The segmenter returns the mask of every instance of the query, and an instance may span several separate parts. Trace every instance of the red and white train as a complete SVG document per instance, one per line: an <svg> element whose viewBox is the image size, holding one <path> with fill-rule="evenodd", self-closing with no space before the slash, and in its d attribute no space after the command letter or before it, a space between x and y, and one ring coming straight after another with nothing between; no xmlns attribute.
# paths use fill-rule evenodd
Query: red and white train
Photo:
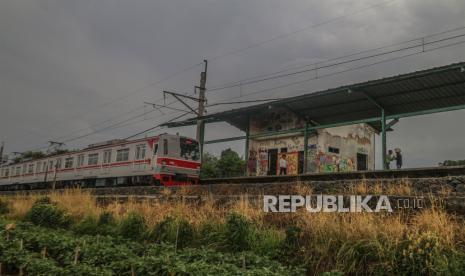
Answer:
<svg viewBox="0 0 465 276"><path fill-rule="evenodd" d="M1 165L0 170L0 190L9 190L42 189L53 187L57 188L70 187L97 187L143 185L162 185L166 186L179 185L198 184L201 164L200 160L198 142L192 139L178 135L162 134L157 136L134 140L114 140L90 145L85 149L28 161L13 164Z"/></svg>

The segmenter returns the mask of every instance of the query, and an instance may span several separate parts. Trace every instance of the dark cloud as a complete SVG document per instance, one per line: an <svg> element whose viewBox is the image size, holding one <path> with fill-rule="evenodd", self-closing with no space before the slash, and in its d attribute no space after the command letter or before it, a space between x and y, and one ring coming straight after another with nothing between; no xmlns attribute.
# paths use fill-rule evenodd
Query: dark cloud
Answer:
<svg viewBox="0 0 465 276"><path fill-rule="evenodd" d="M190 65L201 62L203 58L215 57L270 38L348 14L383 1L318 1L238 0L224 1L202 0L189 1L113 0L92 1L52 0L6 0L0 2L0 88L2 99L0 103L0 139L6 142L8 151L19 151L44 145L47 140L68 135L64 139L82 135L149 110L142 102L160 99L162 88L191 93L198 82L201 66L158 85L152 86L124 97L128 93ZM395 0L386 5L296 33L266 44L210 62L208 86L214 85L351 53L465 25L465 3L459 0L429 1L419 0L409 1ZM465 134L463 124L464 112L449 113L403 120L389 136L390 145L405 148L409 166L432 165L446 158L457 159L465 157L465 150L459 141ZM388 76L464 60L463 45L454 47L339 75L250 96L246 99L291 96L350 83ZM125 137L175 116L155 111L132 121L123 127L111 129L67 143L71 148L106 139ZM306 75L255 85L208 94L210 102L220 101L284 83L310 77ZM240 134L232 127L221 124L207 129L208 139ZM239 142L233 144L209 146L209 150L218 153L222 147L231 146L242 151L244 146ZM189 135L195 135L192 127L176 130ZM213 113L226 107L208 110ZM114 121L106 121L118 115ZM100 122L96 127L85 129Z"/></svg>

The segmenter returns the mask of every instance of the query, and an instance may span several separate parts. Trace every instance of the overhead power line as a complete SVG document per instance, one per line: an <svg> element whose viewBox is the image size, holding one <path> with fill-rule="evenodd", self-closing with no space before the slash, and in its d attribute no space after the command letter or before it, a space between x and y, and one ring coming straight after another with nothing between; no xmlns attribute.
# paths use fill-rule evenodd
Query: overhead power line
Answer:
<svg viewBox="0 0 465 276"><path fill-rule="evenodd" d="M233 84L208 90L209 92L222 90L235 87L248 85L257 83L296 75L311 72L318 72L318 70L334 67L355 62L382 56L413 49L423 47L445 41L456 39L465 36L465 34L460 34L432 41L426 42L421 38L415 40L420 40L419 44L408 46L393 50L386 51L370 55L333 63L317 66L322 63L316 63L310 64L316 67L308 69L282 74L275 74L267 77L246 81L240 81ZM338 60L349 56L353 56L356 54L352 54L347 56L338 58L332 60ZM405 44L406 42L401 43ZM413 40L409 40L410 42ZM308 67L309 65L305 66Z"/></svg>
<svg viewBox="0 0 465 276"><path fill-rule="evenodd" d="M320 79L340 74L352 71L358 70L376 65L383 63L394 61L421 54L434 51L441 49L458 45L465 43L465 40L454 42L433 48L427 49L423 51L420 51L404 55L375 62L354 67L339 71L321 75L317 77L313 77L298 81L292 82L282 85L272 87L260 90L234 97L229 98L226 100L231 100L235 99L242 98L267 92L279 89L288 87L294 85L306 83L311 81Z"/></svg>
<svg viewBox="0 0 465 276"><path fill-rule="evenodd" d="M225 57L234 55L245 51L277 40L288 37L293 35L307 30L312 28L316 28L325 25L347 18L354 15L362 13L366 11L381 7L390 4L396 0L389 0L384 2L369 6L346 14L336 17L317 23L306 26L295 30L290 32L280 34L265 40L251 44L248 46L244 47L222 54L208 58L209 61L214 61Z"/></svg>
<svg viewBox="0 0 465 276"><path fill-rule="evenodd" d="M337 57L325 59L317 62L302 65L280 70L275 72L258 75L251 77L246 78L236 81L229 82L217 85L212 86L208 91L213 91L221 89L226 86L234 85L242 86L245 82L262 78L276 75L282 73L307 67L312 67L330 62L352 57L355 56L380 50L409 43L421 41L432 37L436 37L445 34L465 29L465 25L461 27L459 27L423 36L422 36L407 40L390 44L375 48L368 49L353 53Z"/></svg>

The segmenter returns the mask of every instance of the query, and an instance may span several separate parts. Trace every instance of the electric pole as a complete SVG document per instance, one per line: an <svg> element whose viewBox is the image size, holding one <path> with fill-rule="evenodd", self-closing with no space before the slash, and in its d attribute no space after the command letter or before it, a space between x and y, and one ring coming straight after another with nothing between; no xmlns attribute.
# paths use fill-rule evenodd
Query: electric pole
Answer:
<svg viewBox="0 0 465 276"><path fill-rule="evenodd" d="M199 89L198 113L197 129L197 133L196 138L199 143L200 157L202 161L203 156L204 136L205 126L204 121L200 119L204 114L205 109L206 97L205 98L206 87L207 71L208 61L204 59L204 71L202 72L201 73Z"/></svg>

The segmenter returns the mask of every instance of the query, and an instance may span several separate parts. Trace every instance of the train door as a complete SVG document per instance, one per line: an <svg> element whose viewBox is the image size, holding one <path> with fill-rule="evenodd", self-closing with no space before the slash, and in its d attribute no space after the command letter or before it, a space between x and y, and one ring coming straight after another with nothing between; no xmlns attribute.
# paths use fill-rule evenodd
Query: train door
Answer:
<svg viewBox="0 0 465 276"><path fill-rule="evenodd" d="M269 159L268 166L268 175L276 175L277 173L278 152L278 149L269 149L268 152L268 161Z"/></svg>
<svg viewBox="0 0 465 276"><path fill-rule="evenodd" d="M135 159L134 157L135 162L134 165L134 169L137 171L141 171L145 170L147 166L146 161L146 144L138 144L137 146L136 144Z"/></svg>
<svg viewBox="0 0 465 276"><path fill-rule="evenodd" d="M110 172L110 166L112 154L112 150L110 149L104 151L103 161L102 168L103 174L109 174Z"/></svg>

